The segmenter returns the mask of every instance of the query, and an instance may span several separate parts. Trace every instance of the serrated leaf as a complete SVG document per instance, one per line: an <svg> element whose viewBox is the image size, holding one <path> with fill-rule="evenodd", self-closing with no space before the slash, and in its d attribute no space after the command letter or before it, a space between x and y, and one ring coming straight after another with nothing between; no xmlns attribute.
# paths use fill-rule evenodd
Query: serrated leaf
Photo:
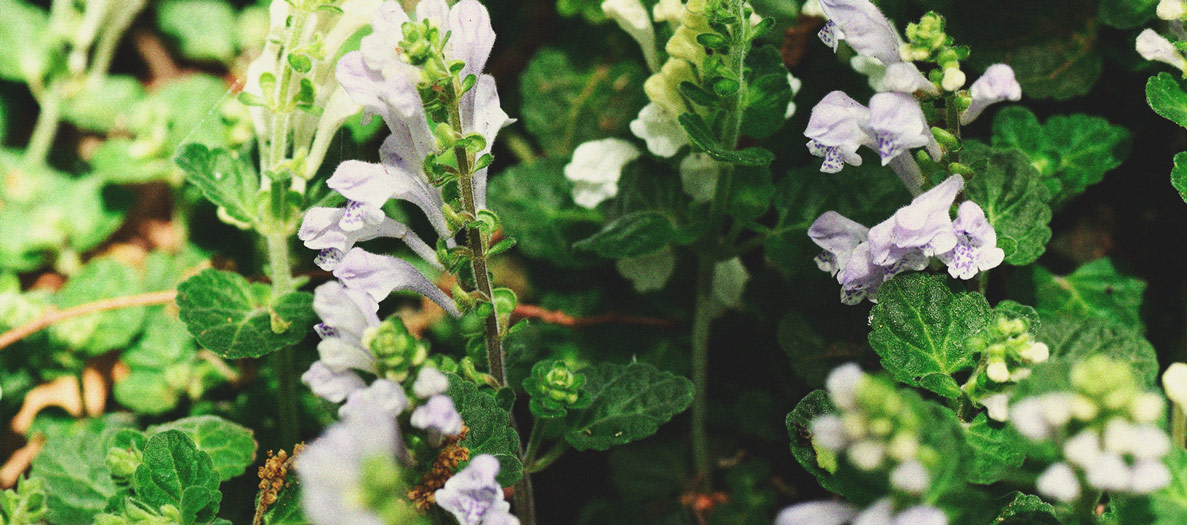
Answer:
<svg viewBox="0 0 1187 525"><path fill-rule="evenodd" d="M1023 525L1060 525L1060 521L1055 515L1055 507L1036 496L1019 492L1014 492L1007 496L1012 498L1001 510L993 523L998 524Z"/></svg>
<svg viewBox="0 0 1187 525"><path fill-rule="evenodd" d="M819 416L831 413L835 410L826 391L817 389L811 392L799 401L793 411L788 414L785 421L792 454L803 468L815 476L818 483L827 490L837 493L845 492L833 475L836 468L835 464L822 465L812 441L811 422ZM835 455L831 461L835 462Z"/></svg>
<svg viewBox="0 0 1187 525"><path fill-rule="evenodd" d="M249 224L255 221L257 212L256 197L259 190L259 180L253 169L245 161L222 148L210 149L203 144L191 143L183 146L175 158L175 162L185 172L186 180L200 189L205 197L236 220Z"/></svg>
<svg viewBox="0 0 1187 525"><path fill-rule="evenodd" d="M689 139L695 147L700 149L716 160L747 166L768 166L774 159L774 154L762 147L751 147L741 150L735 150L722 146L713 135L708 125L700 115L693 113L684 113L677 118Z"/></svg>
<svg viewBox="0 0 1187 525"><path fill-rule="evenodd" d="M217 510L221 495L218 491L219 478L213 467L210 456L200 451L186 434L177 430L166 430L149 438L143 452L143 461L133 476L135 492L137 499L155 508L168 504L173 505L190 517L204 517L204 521L209 521Z"/></svg>
<svg viewBox="0 0 1187 525"><path fill-rule="evenodd" d="M236 32L238 28L234 8L229 4L215 0L166 0L157 6L157 23L163 33L175 40L182 56L195 60L212 60L222 62L227 62L234 58L236 50Z"/></svg>
<svg viewBox="0 0 1187 525"><path fill-rule="evenodd" d="M1178 191L1181 198L1187 202L1187 152L1180 152L1174 156L1174 167L1171 173L1171 181L1174 188Z"/></svg>
<svg viewBox="0 0 1187 525"><path fill-rule="evenodd" d="M500 407L493 393L485 390L480 391L475 384L454 374L447 374L450 386L446 393L453 401L455 406L469 430L465 438L458 443L469 450L471 459L481 454L491 454L499 461L500 467L497 479L502 486L511 486L522 477L522 465L518 459L519 437L517 433L510 425L510 414ZM463 469L467 463L458 466Z"/></svg>
<svg viewBox="0 0 1187 525"><path fill-rule="evenodd" d="M1049 224L1052 214L1049 202L1051 197L1038 172L1024 153L1016 149L998 150L979 144L969 143L961 159L977 173L964 188L969 199L981 206L998 235L997 246L1005 252L1005 262L1012 265L1024 265L1032 263L1043 253L1052 234Z"/></svg>
<svg viewBox="0 0 1187 525"><path fill-rule="evenodd" d="M1041 125L1032 112L1021 106L1012 106L1000 110L994 119L992 145L999 149L1017 148L1023 151L1030 159L1033 166L1039 171L1052 198L1052 207L1058 207L1093 184L1099 182L1108 171L1118 167L1128 153L1130 134L1124 127L1111 125L1103 118L1081 114L1053 116Z"/></svg>
<svg viewBox="0 0 1187 525"><path fill-rule="evenodd" d="M216 416L205 415L188 417L160 425L150 427L146 430L150 438L156 434L171 430L181 431L192 440L197 448L210 456L213 468L223 482L243 473L255 460L257 444L252 430Z"/></svg>
<svg viewBox="0 0 1187 525"><path fill-rule="evenodd" d="M970 483L988 485L1001 480L1022 465L1025 455L1020 447L1013 441L1018 438L1001 423L989 420L984 412L978 414L969 426L965 429L967 442L973 451L972 467L966 472L966 478Z"/></svg>
<svg viewBox="0 0 1187 525"><path fill-rule="evenodd" d="M312 294L305 292L291 292L278 297L271 297L271 288L261 283L250 283L238 274L211 269L207 269L178 285L177 303L180 318L202 346L228 358L259 357L301 341L313 321ZM273 332L272 315L290 324L283 333Z"/></svg>
<svg viewBox="0 0 1187 525"><path fill-rule="evenodd" d="M288 482L281 488L276 501L270 505L264 513L262 519L262 525L307 525L311 522L304 516L301 504L301 489L299 479L290 472Z"/></svg>
<svg viewBox="0 0 1187 525"><path fill-rule="evenodd" d="M914 273L899 275L882 285L878 295L879 303L871 310L869 343L882 359L882 363L895 379L908 385L923 387L949 399L960 396L960 388L952 375L974 365L974 358L964 347L964 340L982 328L988 320L990 309L985 297L975 293L954 294L944 285L944 278Z"/></svg>
<svg viewBox="0 0 1187 525"><path fill-rule="evenodd" d="M659 426L687 408L692 403L693 389L691 381L643 363L633 362L627 365L604 363L581 371L587 378L585 389L590 393L591 403L588 409L572 410L566 422L569 428L565 435L565 440L577 450L606 450L611 447L642 439L655 433Z"/></svg>
<svg viewBox="0 0 1187 525"><path fill-rule="evenodd" d="M1162 72L1148 80L1146 87L1147 102L1154 111L1161 116L1183 127L1187 127L1187 93L1182 88L1179 80L1174 76L1166 72Z"/></svg>
<svg viewBox="0 0 1187 525"><path fill-rule="evenodd" d="M753 49L746 57L746 66L749 73L746 88L742 126L741 130L744 135L758 139L766 138L778 131L786 121L786 112L793 95L788 78L788 72L784 64L782 55L778 49L770 44Z"/></svg>
<svg viewBox="0 0 1187 525"><path fill-rule="evenodd" d="M145 307L134 307L117 309L91 314L64 321L53 326L51 330L54 339L91 355L98 355L117 348L125 347L141 330L145 316ZM109 258L99 258L91 261L72 277L54 297L55 306L62 309L102 300L134 295L142 290L141 280L134 268Z"/></svg>
<svg viewBox="0 0 1187 525"><path fill-rule="evenodd" d="M1133 29L1141 26L1155 17L1155 13L1159 0L1101 0L1098 11L1100 21L1105 24L1120 29Z"/></svg>
<svg viewBox="0 0 1187 525"><path fill-rule="evenodd" d="M1097 319L1066 315L1043 315L1043 323L1035 339L1048 345L1052 358L1061 358L1068 362L1082 360L1094 354L1103 354L1129 362L1148 388L1156 384L1159 367L1154 347L1139 333L1130 327ZM1067 381L1065 372L1063 382ZM1043 367L1038 367L1036 373Z"/></svg>
<svg viewBox="0 0 1187 525"><path fill-rule="evenodd" d="M572 184L563 175L564 161L544 159L531 164L520 164L504 170L490 181L489 200L491 209L497 212L507 233L516 240L518 251L531 258L545 259L559 266L570 267L588 265L592 258L572 253L572 243L596 233L602 222L602 215L597 211L576 206L571 199Z"/></svg>
<svg viewBox="0 0 1187 525"><path fill-rule="evenodd" d="M1109 258L1102 258L1083 265L1067 276L1057 276L1041 267L1036 267L1034 275L1036 290L1036 309L1043 314L1069 314L1112 321L1142 331L1143 325L1140 314L1146 283L1139 279L1119 274Z"/></svg>
<svg viewBox="0 0 1187 525"><path fill-rule="evenodd" d="M127 128L130 124L128 110L140 102L145 96L145 91L140 81L134 77L125 75L110 75L101 77L97 83L87 84L87 88L80 93L68 99L63 108L63 119L85 130L105 132L115 128Z"/></svg>
<svg viewBox="0 0 1187 525"><path fill-rule="evenodd" d="M123 426L112 418L86 420L73 424L64 433L49 436L44 447L33 461L30 477L45 479L48 511L47 522L60 525L90 525L95 516L105 509L109 499L117 494L117 488L106 465L107 449L101 446Z"/></svg>
<svg viewBox="0 0 1187 525"><path fill-rule="evenodd" d="M622 258L637 257L656 252L673 242L676 232L671 219L663 213L654 211L640 211L621 216L608 224L599 232L574 244L573 249L587 250L608 258Z"/></svg>

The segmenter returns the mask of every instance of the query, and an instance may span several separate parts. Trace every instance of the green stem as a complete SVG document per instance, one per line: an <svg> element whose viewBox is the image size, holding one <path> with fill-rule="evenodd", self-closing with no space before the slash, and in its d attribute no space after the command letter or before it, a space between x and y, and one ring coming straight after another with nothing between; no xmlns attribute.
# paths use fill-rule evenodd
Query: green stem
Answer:
<svg viewBox="0 0 1187 525"><path fill-rule="evenodd" d="M1184 411L1184 407L1174 402L1172 409L1172 434L1173 442L1178 446L1183 446L1187 445L1187 415Z"/></svg>
<svg viewBox="0 0 1187 525"><path fill-rule="evenodd" d="M567 441L560 441L547 452L534 461L525 465L524 470L525 474L538 472L546 468L562 456L569 448Z"/></svg>
<svg viewBox="0 0 1187 525"><path fill-rule="evenodd" d="M279 57L280 78L276 88L276 97L273 103L273 110L271 132L271 141L269 145L268 164L265 168L265 177L267 171L275 169L275 167L287 153L289 128L291 115L293 110L291 106L293 81L293 68L288 65L288 58L292 50L299 45L309 13L301 9L297 9L292 17L292 22L285 45Z"/></svg>
<svg viewBox="0 0 1187 525"><path fill-rule="evenodd" d="M43 165L45 162L58 130L61 117L61 89L59 84L55 82L48 87L40 101L40 110L27 148L24 157L24 164L29 165Z"/></svg>
<svg viewBox="0 0 1187 525"><path fill-rule="evenodd" d="M543 428L546 424L546 420L536 418L533 422L527 446L522 456L522 462L524 465L531 464L535 458L543 437Z"/></svg>
<svg viewBox="0 0 1187 525"><path fill-rule="evenodd" d="M286 347L276 353L276 362L279 386L278 393L278 413L281 439L284 446L290 446L299 440L299 413L297 383L298 377L294 361L294 348ZM291 266L289 250L289 236L283 232L270 232L265 235L267 247L269 273L272 283L273 298L294 291L295 282L291 272Z"/></svg>

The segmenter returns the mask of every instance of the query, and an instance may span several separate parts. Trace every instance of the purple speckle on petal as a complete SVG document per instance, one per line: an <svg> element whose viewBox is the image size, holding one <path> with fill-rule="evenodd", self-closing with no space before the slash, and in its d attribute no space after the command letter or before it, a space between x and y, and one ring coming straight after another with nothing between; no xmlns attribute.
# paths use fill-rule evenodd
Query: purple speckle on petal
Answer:
<svg viewBox="0 0 1187 525"><path fill-rule="evenodd" d="M315 333L316 332L320 338L324 339L328 338L337 337L339 334L338 330L333 327L329 326L324 323L319 323L314 326Z"/></svg>
<svg viewBox="0 0 1187 525"><path fill-rule="evenodd" d="M837 26L833 21L829 20L818 33L818 36L823 43L833 49L836 50L838 43L836 36L836 32Z"/></svg>
<svg viewBox="0 0 1187 525"><path fill-rule="evenodd" d="M336 248L327 248L319 251L315 259L315 264L320 268L327 271L331 271L342 261L344 254L342 251Z"/></svg>

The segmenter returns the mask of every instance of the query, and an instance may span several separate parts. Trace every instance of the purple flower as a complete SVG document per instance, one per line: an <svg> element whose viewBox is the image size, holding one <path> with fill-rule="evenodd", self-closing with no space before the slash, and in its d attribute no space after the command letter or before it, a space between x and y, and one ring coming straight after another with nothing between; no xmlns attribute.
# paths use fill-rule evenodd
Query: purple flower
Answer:
<svg viewBox="0 0 1187 525"><path fill-rule="evenodd" d="M808 231L808 235L814 243L824 250L815 260L820 269L835 276L845 268L855 249L867 239L869 228L849 219L834 211L828 211L821 215L811 226Z"/></svg>
<svg viewBox="0 0 1187 525"><path fill-rule="evenodd" d="M914 148L927 147L933 158L938 159L942 155L918 102L912 95L896 92L887 92L874 95L870 101L870 117L866 124L866 130L875 141L876 149L882 160L884 166L896 157Z"/></svg>
<svg viewBox="0 0 1187 525"><path fill-rule="evenodd" d="M298 235L306 247L320 251L315 261L323 270L332 271L346 253L357 243L381 237L389 237L401 239L420 257L440 269L441 265L436 259L436 252L405 225L388 217L379 209L357 201L350 201L345 208L314 207L306 211Z"/></svg>
<svg viewBox="0 0 1187 525"><path fill-rule="evenodd" d="M385 421L389 419L393 420L408 408L409 402L402 387L397 383L386 379L381 378L376 380L368 387L351 392L346 401L339 409L339 417L346 419L367 416L382 415Z"/></svg>
<svg viewBox="0 0 1187 525"><path fill-rule="evenodd" d="M438 506L454 515L460 525L476 525L519 524L518 520L509 514L510 504L504 500L502 489L496 479L499 469L499 463L493 455L483 454L472 459L467 467L447 480L443 488L434 493Z"/></svg>
<svg viewBox="0 0 1187 525"><path fill-rule="evenodd" d="M377 313L378 305L372 297L363 292L349 289L336 281L320 285L314 292L313 309L323 321L315 326L315 330L322 339L317 346L321 363L335 373L340 373L352 369L376 373L375 358L362 344L363 333L369 328L379 324Z"/></svg>
<svg viewBox="0 0 1187 525"><path fill-rule="evenodd" d="M846 163L856 166L861 165L862 159L857 153L859 146L872 144L872 140L865 130L866 124L870 117L870 110L841 91L833 91L827 95L813 108L808 126L804 133L810 140L808 147L812 155L825 158L820 171L828 173L838 173Z"/></svg>
<svg viewBox="0 0 1187 525"><path fill-rule="evenodd" d="M895 29L876 6L868 0L820 0L820 6L829 20L819 34L821 40L835 50L838 40L844 40L859 54L876 58L886 65L900 61L899 52L900 40Z"/></svg>
<svg viewBox="0 0 1187 525"><path fill-rule="evenodd" d="M430 443L435 446L439 444L443 436L456 436L462 431L463 421L449 396L439 394L433 396L424 404L414 410L410 419L412 426L427 431Z"/></svg>
<svg viewBox="0 0 1187 525"><path fill-rule="evenodd" d="M923 91L932 95L939 95L939 89L921 73L916 65L910 62L898 62L887 65L882 80L882 87L886 90L908 94L912 94L918 91Z"/></svg>
<svg viewBox="0 0 1187 525"><path fill-rule="evenodd" d="M424 155L415 162L407 161L405 155L409 155L410 144L402 141L394 134L386 139L380 151L384 163L370 163L354 160L343 161L327 182L328 186L353 202L377 211L390 199L394 198L412 203L422 210L439 235L445 239L452 236L442 211L444 202L440 189L433 187L422 173ZM376 222L377 217L373 213L367 216L371 222Z"/></svg>
<svg viewBox="0 0 1187 525"><path fill-rule="evenodd" d="M333 273L347 289L365 292L375 301L381 300L394 291L403 290L411 290L431 299L454 317L459 317L460 313L453 301L407 261L387 256L372 254L360 248L353 248L344 257Z"/></svg>
<svg viewBox="0 0 1187 525"><path fill-rule="evenodd" d="M946 264L952 277L966 280L970 279L979 272L987 271L1000 265L1004 258L1004 251L997 247L997 235L981 207L973 201L965 201L959 206L957 218L953 223L958 242L951 251L938 255L939 259Z"/></svg>
<svg viewBox="0 0 1187 525"><path fill-rule="evenodd" d="M310 388L317 396L335 403L339 403L347 399L350 394L356 390L363 389L366 385L362 378L351 370L335 371L321 361L316 361L311 366L301 377L302 382Z"/></svg>
<svg viewBox="0 0 1187 525"><path fill-rule="evenodd" d="M980 78L973 83L969 91L972 101L968 109L960 115L960 124L967 125L973 121L990 105L1007 100L1014 101L1020 100L1022 95L1021 88L1011 67L1004 64L996 64L989 67Z"/></svg>
<svg viewBox="0 0 1187 525"><path fill-rule="evenodd" d="M320 437L306 447L296 458L296 470L300 480L302 506L309 519L317 525L326 525L346 523L354 525L384 525L384 521L367 507L358 495L366 481L363 475L364 463L378 459L389 461L394 468L403 445L396 422L377 411L363 411L356 417L352 417L332 426Z"/></svg>
<svg viewBox="0 0 1187 525"><path fill-rule="evenodd" d="M964 184L963 176L954 175L932 189L914 198L909 205L899 209L892 217L870 229L869 236L871 260L875 264L891 267L902 264L914 269L917 265L909 256L913 252L921 253L925 267L926 258L948 252L956 246L957 240L949 210Z"/></svg>

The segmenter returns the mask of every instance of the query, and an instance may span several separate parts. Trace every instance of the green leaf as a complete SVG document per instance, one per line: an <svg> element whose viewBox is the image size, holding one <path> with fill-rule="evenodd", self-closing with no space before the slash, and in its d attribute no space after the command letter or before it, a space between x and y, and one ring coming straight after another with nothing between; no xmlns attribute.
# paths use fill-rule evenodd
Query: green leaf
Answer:
<svg viewBox="0 0 1187 525"><path fill-rule="evenodd" d="M766 138L778 131L786 121L786 110L793 96L782 54L777 48L771 45L765 45L752 50L746 57L746 66L749 72L744 102L745 106L741 130L744 135L758 139Z"/></svg>
<svg viewBox="0 0 1187 525"><path fill-rule="evenodd" d="M1174 446L1164 460L1171 473L1171 482L1164 488L1146 497L1110 497L1112 505L1120 524L1179 525L1187 522L1187 452L1182 447Z"/></svg>
<svg viewBox="0 0 1187 525"><path fill-rule="evenodd" d="M713 135L708 125L699 114L691 113L685 113L679 116L679 121L694 146L704 151L710 156L716 160L747 166L765 166L774 161L774 155L770 151L760 147L752 147L741 150L725 149Z"/></svg>
<svg viewBox="0 0 1187 525"><path fill-rule="evenodd" d="M803 468L815 476L817 481L822 487L831 492L846 495L846 490L833 475L836 469L836 456L830 453L823 459L818 456L812 440L811 423L817 417L834 412L834 408L826 391L817 389L805 396L787 416L785 421L792 454Z"/></svg>
<svg viewBox="0 0 1187 525"><path fill-rule="evenodd" d="M1096 48L1098 30L1086 21L1083 26L1077 27L1063 17L1053 18L1050 13L1040 13L1027 20L1028 15L1018 12L1013 6L1026 3L1014 2L1012 6L1001 10L1001 14L990 14L986 17L971 17L980 28L995 27L995 23L1013 22L1013 28L992 32L1001 47L989 49L974 44L974 70L981 70L995 63L1004 62L1012 67L1024 93L1029 98L1047 98L1061 101L1087 94L1102 74L1103 58ZM1046 24L1059 24L1059 32L1041 30ZM1069 5L1064 10L1078 9ZM1047 4L1029 4L1036 7Z"/></svg>
<svg viewBox="0 0 1187 525"><path fill-rule="evenodd" d="M1104 354L1129 363L1148 387L1154 387L1157 381L1159 367L1156 353L1152 345L1138 332L1131 327L1096 319L1066 315L1044 315L1042 324L1036 338L1048 345L1052 358L1062 358L1066 361L1078 361L1095 354Z"/></svg>
<svg viewBox="0 0 1187 525"><path fill-rule="evenodd" d="M290 472L286 485L281 488L276 501L269 506L263 515L262 525L309 525L310 521L304 516L301 504L301 491L299 479Z"/></svg>
<svg viewBox="0 0 1187 525"><path fill-rule="evenodd" d="M147 429L150 438L156 434L171 430L180 431L192 440L197 448L210 456L213 468L221 480L225 481L240 475L254 462L257 445L252 430L216 416L206 415L188 417L160 425L152 426Z"/></svg>
<svg viewBox="0 0 1187 525"><path fill-rule="evenodd" d="M1174 167L1171 173L1171 181L1174 188L1178 191L1181 198L1187 203L1187 152L1179 152L1174 158Z"/></svg>
<svg viewBox="0 0 1187 525"><path fill-rule="evenodd" d="M45 446L33 461L30 477L45 479L48 511L47 522L61 525L90 525L94 516L105 509L110 498L116 495L117 489L106 465L107 449L101 446L124 425L113 419L105 418L87 420L72 424L60 434L48 436Z"/></svg>
<svg viewBox="0 0 1187 525"><path fill-rule="evenodd" d="M599 232L574 244L572 248L591 251L608 258L622 258L637 257L656 252L673 242L676 232L671 219L663 213L654 211L640 211L621 216L608 224Z"/></svg>
<svg viewBox="0 0 1187 525"><path fill-rule="evenodd" d="M70 319L54 325L51 329L52 337L72 348L85 351L89 355L98 355L113 349L124 347L140 332L145 316L145 309L140 307L109 310ZM113 259L100 258L91 261L69 280L54 298L55 307L64 309L100 300L117 298L139 293L143 288L136 270Z"/></svg>
<svg viewBox="0 0 1187 525"><path fill-rule="evenodd" d="M113 389L114 398L122 405L140 414L161 414L175 408L183 396L192 395L199 369L196 343L179 320L162 312L149 315L143 335L135 346L123 353L122 360L130 368L130 374L116 382Z"/></svg>
<svg viewBox="0 0 1187 525"><path fill-rule="evenodd" d="M1146 87L1147 102L1154 111L1161 116L1183 127L1187 127L1187 93L1182 88L1179 80L1168 72L1162 72L1148 80Z"/></svg>
<svg viewBox="0 0 1187 525"><path fill-rule="evenodd" d="M180 318L202 346L228 358L259 357L300 342L304 337L315 316L312 310L312 294L305 292L290 292L278 297L271 297L271 288L261 283L250 283L238 274L208 268L179 285L177 300ZM284 332L276 333L273 329L273 316L289 327Z"/></svg>
<svg viewBox="0 0 1187 525"><path fill-rule="evenodd" d="M1005 252L1005 262L1012 265L1024 265L1032 263L1043 253L1052 234L1049 224L1053 212L1048 203L1051 197L1038 172L1024 153L1018 150L998 150L979 144L969 143L961 159L977 173L965 187L966 196L982 207L998 235L997 246Z"/></svg>
<svg viewBox="0 0 1187 525"><path fill-rule="evenodd" d="M1021 466L1025 457L1022 449L1014 440L1018 439L1017 435L1008 431L1004 425L998 422L989 420L986 414L983 412L978 414L971 424L965 429L966 441L973 450L973 465L967 472L966 478L970 483L986 485L1002 480Z"/></svg>
<svg viewBox="0 0 1187 525"><path fill-rule="evenodd" d="M779 322L776 337L779 345L788 358L794 371L811 386L822 386L829 373L838 366L864 358L867 350L864 340L861 344L848 340L833 340L818 332L816 326L800 313L794 310L787 313Z"/></svg>
<svg viewBox="0 0 1187 525"><path fill-rule="evenodd" d="M157 23L163 33L175 40L182 56L194 60L209 60L227 63L236 56L236 33L238 29L236 13L231 5L217 0L166 0L157 6Z"/></svg>
<svg viewBox="0 0 1187 525"><path fill-rule="evenodd" d="M100 77L99 83L87 84L87 89L68 99L63 108L63 119L85 130L103 132L116 128L126 128L130 125L128 108L132 108L145 97L145 91L141 83L137 78L126 75L111 75Z"/></svg>
<svg viewBox="0 0 1187 525"><path fill-rule="evenodd" d="M1034 275L1036 290L1036 309L1042 314L1057 314L1064 313L1112 321L1142 331L1143 325L1140 314L1143 294L1147 284L1139 279L1125 276L1118 273L1109 258L1102 258L1080 266L1071 275L1057 276L1041 267L1036 267Z"/></svg>
<svg viewBox="0 0 1187 525"><path fill-rule="evenodd" d="M1058 525L1062 522L1055 517L1055 509L1051 504L1047 503L1037 496L1018 492L1014 492L1007 496L1012 498L1001 510L993 524L1026 525Z"/></svg>
<svg viewBox="0 0 1187 525"><path fill-rule="evenodd" d="M765 166L759 167L741 167L735 171L730 188L730 199L725 210L728 214L742 221L749 221L757 219L765 214L770 207L775 192L775 188L769 168Z"/></svg>
<svg viewBox="0 0 1187 525"><path fill-rule="evenodd" d="M184 146L175 157L175 163L185 171L187 181L198 187L206 198L224 210L233 218L241 222L250 224L256 220L257 204L257 194L259 190L259 180L254 171L245 160L221 148L212 150L201 144L192 143Z"/></svg>
<svg viewBox="0 0 1187 525"><path fill-rule="evenodd" d="M508 412L500 408L493 392L486 390L479 390L475 384L460 377L449 372L448 376L450 385L446 393L451 399L469 430L464 439L458 445L469 449L471 459L481 454L491 454L499 461L500 467L497 479L502 486L511 486L522 477L522 465L518 459L519 437L515 430L510 426L510 416ZM459 464L459 470L469 463Z"/></svg>
<svg viewBox="0 0 1187 525"><path fill-rule="evenodd" d="M1155 13L1159 0L1101 0L1098 12L1100 21L1105 24L1120 29L1132 29L1142 26L1155 17Z"/></svg>
<svg viewBox="0 0 1187 525"><path fill-rule="evenodd" d="M870 345L882 358L882 365L897 380L906 384L925 388L947 398L956 398L961 394L958 384L952 375L974 365L974 357L964 349L964 340L984 326L990 314L988 302L979 294L968 292L955 295L945 286L943 277L914 273L898 275L881 286L878 295L879 302L870 313Z"/></svg>
<svg viewBox="0 0 1187 525"><path fill-rule="evenodd" d="M173 505L182 511L184 517L188 517L187 524L198 520L209 521L217 511L221 495L218 491L219 477L213 468L210 456L199 450L186 434L177 430L167 430L150 437L143 452L143 462L136 470L133 479L137 499L156 508L167 504Z"/></svg>
<svg viewBox="0 0 1187 525"><path fill-rule="evenodd" d="M22 0L0 0L0 12L4 13L4 23L0 25L0 78L13 81L40 80L50 65L51 43L48 16L46 12Z"/></svg>
<svg viewBox="0 0 1187 525"><path fill-rule="evenodd" d="M626 134L628 123L635 119L647 100L640 87L649 74L637 63L626 61L582 68L574 64L567 53L556 49L543 48L534 55L520 78L520 91L522 103L521 116L527 129L536 140L547 157L567 159L579 144L592 140Z"/></svg>
<svg viewBox="0 0 1187 525"><path fill-rule="evenodd" d="M531 258L544 259L561 267L576 267L590 264L592 258L572 253L572 243L596 233L602 222L602 213L577 206L571 200L572 185L563 175L564 161L544 159L534 163L517 165L505 170L490 180L489 199L491 208L500 216L504 228L509 235L516 239L518 251Z"/></svg>
<svg viewBox="0 0 1187 525"><path fill-rule="evenodd" d="M1052 117L1042 125L1031 111L1021 106L1010 106L999 111L993 122L993 147L1000 149L1018 148L1025 153L1042 176L1043 181L1053 198L1052 207L1058 207L1093 184L1099 182L1107 171L1117 168L1128 153L1130 134L1124 127L1111 125L1103 118L1080 114Z"/></svg>
<svg viewBox="0 0 1187 525"><path fill-rule="evenodd" d="M164 126L167 131L167 138L159 151L161 155L168 155L180 150L186 143L200 143L212 148L228 145L228 129L223 123L219 110L225 101L231 98L226 83L222 78L206 74L193 74L184 76L164 84L138 109L146 114L165 115L164 122L155 122L149 133L157 130L156 126Z"/></svg>
<svg viewBox="0 0 1187 525"><path fill-rule="evenodd" d="M627 365L605 363L580 371L588 377L585 387L591 397L591 405L586 410L572 410L566 422L569 428L565 435L565 440L577 450L606 450L611 447L639 440L654 434L659 426L687 408L691 403L693 396L693 384L687 379L639 362L633 362Z"/></svg>

